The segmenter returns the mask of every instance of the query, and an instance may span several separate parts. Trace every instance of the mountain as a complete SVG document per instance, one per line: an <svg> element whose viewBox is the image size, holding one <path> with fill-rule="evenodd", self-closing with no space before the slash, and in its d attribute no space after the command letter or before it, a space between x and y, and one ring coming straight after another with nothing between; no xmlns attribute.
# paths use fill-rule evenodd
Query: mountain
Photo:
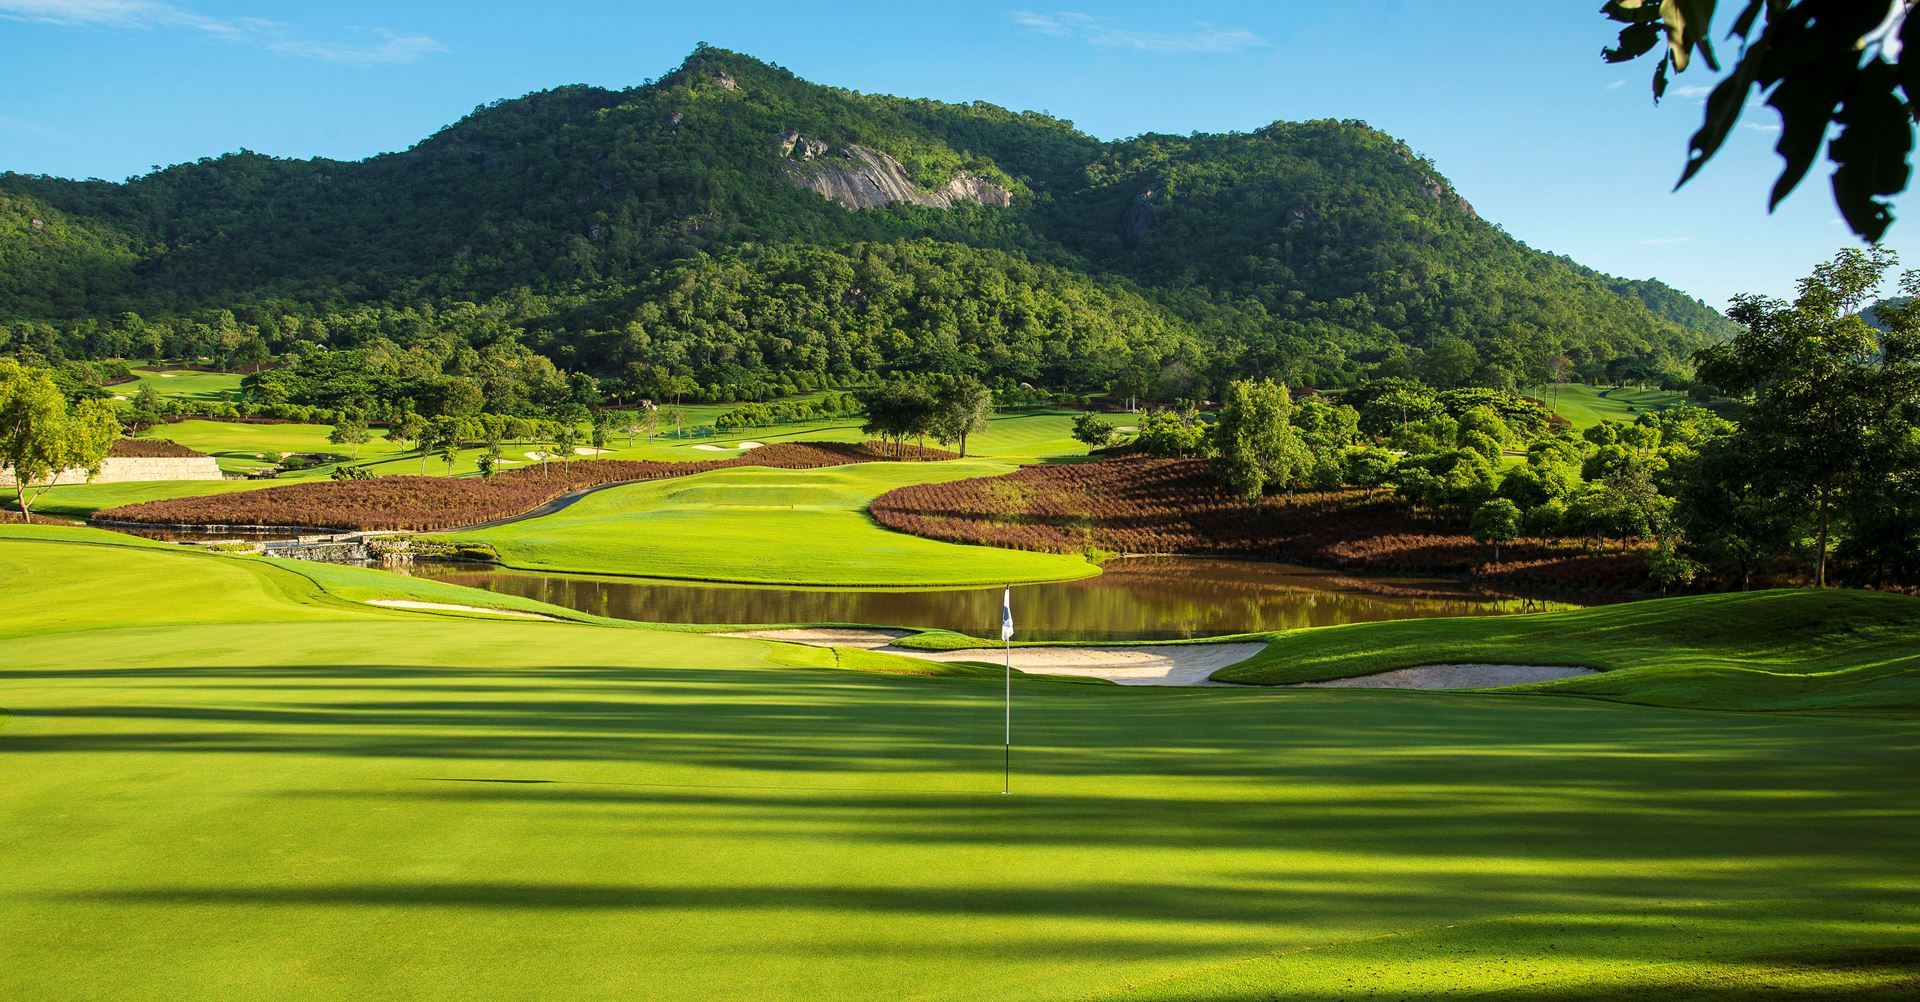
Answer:
<svg viewBox="0 0 1920 1002"><path fill-rule="evenodd" d="M1627 366L1662 372L1725 332L1725 318L1661 283L1619 280L1527 247L1477 215L1434 166L1395 139L1354 120L1278 123L1250 133L1099 141L1057 118L996 107L877 96L810 84L777 66L705 46L665 77L625 91L569 86L487 105L408 150L355 162L281 159L243 152L176 166L121 183L0 174L0 349L75 356L128 353L230 355L246 342L305 355L377 344L440 345L435 357L454 367L458 346L520 341L567 369L640 384L689 375L714 396L755 395L774 385L849 377L887 367L946 368L1086 390L1182 365L1214 379L1256 373L1324 386L1351 382L1376 366L1419 369L1426 350L1442 345L1454 380L1509 385L1545 373L1563 356L1585 371Z"/></svg>

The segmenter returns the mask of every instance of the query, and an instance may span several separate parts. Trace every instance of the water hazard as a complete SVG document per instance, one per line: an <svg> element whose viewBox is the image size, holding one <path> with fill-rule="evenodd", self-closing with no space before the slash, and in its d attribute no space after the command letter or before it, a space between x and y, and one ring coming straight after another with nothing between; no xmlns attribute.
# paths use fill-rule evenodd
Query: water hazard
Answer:
<svg viewBox="0 0 1920 1002"><path fill-rule="evenodd" d="M1275 563L1189 558L1143 557L1112 561L1101 575L1077 581L1014 586L1014 606L1022 640L1175 639L1387 620L1540 611L1541 603L1489 597L1444 580L1368 578L1366 586L1421 593L1381 595L1354 580L1314 569ZM953 630L978 636L998 635L1000 588L953 590L856 590L714 585L513 570L489 566L421 561L399 571L418 576L534 599L596 614L639 621L716 624L849 623Z"/></svg>

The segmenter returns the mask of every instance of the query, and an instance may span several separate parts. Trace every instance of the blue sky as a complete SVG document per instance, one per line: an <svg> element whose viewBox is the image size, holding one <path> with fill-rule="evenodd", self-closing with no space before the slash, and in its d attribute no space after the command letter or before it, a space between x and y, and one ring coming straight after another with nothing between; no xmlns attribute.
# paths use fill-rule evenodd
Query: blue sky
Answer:
<svg viewBox="0 0 1920 1002"><path fill-rule="evenodd" d="M1671 194L1709 77L1690 71L1657 110L1648 98L1648 66L1606 67L1597 56L1611 34L1592 1L1488 0L1469 6L1433 0L1230 3L953 3L841 7L775 2L338 3L303 5L197 0L0 0L0 169L114 179L242 147L274 155L356 158L405 147L490 100L572 82L626 88L668 71L701 39L781 64L813 81L875 92L992 103L1051 112L1104 139L1149 132L1248 130L1277 119L1358 118L1401 137L1433 159L1483 215L1529 243L1619 275L1659 277L1720 307L1735 291L1790 295L1795 279L1849 241L1820 172L1770 217L1764 199L1777 171L1772 112L1759 108L1700 179ZM1889 245L1904 250L1919 218L1895 226Z"/></svg>

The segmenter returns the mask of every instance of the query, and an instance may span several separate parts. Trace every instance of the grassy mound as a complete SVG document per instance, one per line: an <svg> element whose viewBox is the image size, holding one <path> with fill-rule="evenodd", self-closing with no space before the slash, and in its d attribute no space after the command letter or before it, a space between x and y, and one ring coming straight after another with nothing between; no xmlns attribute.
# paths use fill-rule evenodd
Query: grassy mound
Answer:
<svg viewBox="0 0 1920 1002"><path fill-rule="evenodd" d="M1775 591L1669 598L1532 616L1422 620L1359 624L1280 634L1261 655L1216 673L1215 679L1245 684L1276 685L1363 675L1420 665L1474 662L1587 667L1606 673L1529 687L1556 693L1608 697L1655 704L1743 709L1823 709L1870 708L1920 712L1920 599L1868 592L1836 591Z"/></svg>

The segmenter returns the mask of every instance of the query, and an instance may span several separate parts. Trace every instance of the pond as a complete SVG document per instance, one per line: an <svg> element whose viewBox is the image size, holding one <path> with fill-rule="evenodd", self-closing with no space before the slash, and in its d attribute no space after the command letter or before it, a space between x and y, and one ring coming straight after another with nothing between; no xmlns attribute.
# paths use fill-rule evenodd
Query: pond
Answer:
<svg viewBox="0 0 1920 1002"><path fill-rule="evenodd" d="M1364 583L1326 571L1275 563L1175 557L1139 557L1111 561L1099 576L1076 581L1014 586L1013 609L1021 640L1177 639L1386 620L1541 611L1542 603L1486 596L1447 580L1368 578ZM534 599L604 616L650 622L719 624L848 623L952 630L977 636L997 636L1002 589L924 590L853 590L717 585L513 570L484 565L420 561L394 571Z"/></svg>

